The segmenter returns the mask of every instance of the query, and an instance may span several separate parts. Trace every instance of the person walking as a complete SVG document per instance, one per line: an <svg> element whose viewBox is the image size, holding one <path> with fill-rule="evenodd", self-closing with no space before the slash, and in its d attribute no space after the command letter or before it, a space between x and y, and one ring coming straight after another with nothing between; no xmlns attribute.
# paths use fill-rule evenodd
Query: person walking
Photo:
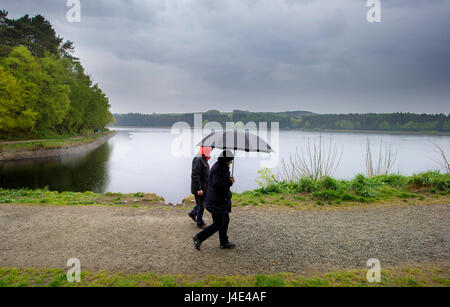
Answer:
<svg viewBox="0 0 450 307"><path fill-rule="evenodd" d="M191 183L191 193L194 195L196 204L193 210L188 214L191 219L196 222L198 227L202 228L206 227L206 223L203 220L205 197L207 190L207 183L209 171L209 166L208 161L211 159L210 154L213 148L207 147L201 147L197 156L193 160L192 164Z"/></svg>
<svg viewBox="0 0 450 307"><path fill-rule="evenodd" d="M237 246L228 240L227 232L230 219L228 214L231 213L231 202L232 194L230 190L231 186L235 183L235 179L230 176L230 171L229 169L234 160L234 156L232 152L228 150L222 152L217 161L211 169L208 178L206 200L206 208L212 215L213 223L202 231L193 237L194 246L198 250L200 250L201 244L215 233L219 231L220 247L223 249L233 249Z"/></svg>

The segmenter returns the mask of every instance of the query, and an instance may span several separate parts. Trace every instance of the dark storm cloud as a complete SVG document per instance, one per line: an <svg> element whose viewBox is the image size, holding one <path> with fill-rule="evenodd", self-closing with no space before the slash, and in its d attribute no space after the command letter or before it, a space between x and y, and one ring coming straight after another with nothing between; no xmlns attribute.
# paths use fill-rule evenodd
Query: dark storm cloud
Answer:
<svg viewBox="0 0 450 307"><path fill-rule="evenodd" d="M212 109L286 110L303 109L319 112L382 112L401 111L424 112L449 112L450 85L450 0L410 0L382 1L382 23L371 24L366 21L366 0L277 0L220 0L154 1L82 0L82 23L67 23L65 0L49 0L39 1L9 0L4 5L13 17L29 14L41 13L51 20L58 32L67 39L75 41L77 53L88 70L109 96L115 112L177 112Z"/></svg>

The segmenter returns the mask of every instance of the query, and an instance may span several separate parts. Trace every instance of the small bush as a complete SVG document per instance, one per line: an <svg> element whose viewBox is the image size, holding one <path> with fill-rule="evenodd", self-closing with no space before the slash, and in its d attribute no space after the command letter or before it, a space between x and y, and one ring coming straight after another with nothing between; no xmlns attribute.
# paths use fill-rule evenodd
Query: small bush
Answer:
<svg viewBox="0 0 450 307"><path fill-rule="evenodd" d="M385 184L389 185L393 187L403 187L406 185L407 181L405 176L399 175L383 175L378 177L383 184Z"/></svg>
<svg viewBox="0 0 450 307"><path fill-rule="evenodd" d="M297 192L311 193L317 190L318 186L318 185L317 181L311 178L307 177L303 178L301 178L297 184Z"/></svg>
<svg viewBox="0 0 450 307"><path fill-rule="evenodd" d="M440 191L448 191L450 188L450 174L442 174L438 171L433 171L425 173L417 174L411 176L408 180L408 184L418 187L424 187L433 188Z"/></svg>
<svg viewBox="0 0 450 307"><path fill-rule="evenodd" d="M322 188L326 190L335 190L335 191L339 189L339 184L337 180L330 177L324 177L323 179L319 180L319 184L320 188Z"/></svg>
<svg viewBox="0 0 450 307"><path fill-rule="evenodd" d="M262 169L257 172L259 176L257 177L256 181L260 187L264 189L265 188L275 185L278 183L275 176L271 171L270 169L266 168Z"/></svg>

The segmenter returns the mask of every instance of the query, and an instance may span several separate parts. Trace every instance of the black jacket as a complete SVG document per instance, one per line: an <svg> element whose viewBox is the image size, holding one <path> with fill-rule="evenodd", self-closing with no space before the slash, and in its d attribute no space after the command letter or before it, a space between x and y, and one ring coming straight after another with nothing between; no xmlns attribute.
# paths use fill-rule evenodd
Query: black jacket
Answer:
<svg viewBox="0 0 450 307"><path fill-rule="evenodd" d="M225 163L221 162L216 162L210 171L208 178L208 190L206 196L206 208L209 212L214 213L231 213L231 202L232 194L230 190L232 183L230 179L230 174L229 167Z"/></svg>
<svg viewBox="0 0 450 307"><path fill-rule="evenodd" d="M207 187L207 183L209 171L209 166L206 160L201 156L196 156L193 160L192 164L191 183L191 193L195 195L197 195L198 190L203 190L205 194Z"/></svg>

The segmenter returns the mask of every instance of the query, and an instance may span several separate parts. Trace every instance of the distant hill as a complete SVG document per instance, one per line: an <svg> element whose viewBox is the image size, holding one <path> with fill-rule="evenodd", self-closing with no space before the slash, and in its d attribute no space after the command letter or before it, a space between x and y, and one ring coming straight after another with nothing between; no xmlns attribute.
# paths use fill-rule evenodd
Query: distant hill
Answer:
<svg viewBox="0 0 450 307"><path fill-rule="evenodd" d="M445 114L425 114L403 113L371 114L316 114L311 112L303 111L269 112L255 112L236 110L232 112L226 113L215 110L211 110L203 114L203 123L210 122L218 122L225 127L226 122L243 122L244 124L250 122L279 122L280 128L285 129L320 130L337 130L350 131L355 130L374 131L428 132L439 132L450 133L450 116ZM192 126L194 125L194 113L162 114L145 114L131 113L129 114L114 114L115 120L115 126L169 127L178 122L185 122Z"/></svg>
<svg viewBox="0 0 450 307"><path fill-rule="evenodd" d="M217 110L211 110L206 112L202 113L203 122L218 122L224 126L225 126L226 122L238 122L240 121L245 123L250 122L279 122L281 128L290 128L292 119L299 119L305 115L312 115L315 113L304 111L276 112L253 112L237 110L230 112L221 112ZM193 127L194 123L194 113L180 113L150 114L131 113L127 114L114 114L115 120L114 126L132 126L155 127L170 127L177 122L186 122Z"/></svg>

